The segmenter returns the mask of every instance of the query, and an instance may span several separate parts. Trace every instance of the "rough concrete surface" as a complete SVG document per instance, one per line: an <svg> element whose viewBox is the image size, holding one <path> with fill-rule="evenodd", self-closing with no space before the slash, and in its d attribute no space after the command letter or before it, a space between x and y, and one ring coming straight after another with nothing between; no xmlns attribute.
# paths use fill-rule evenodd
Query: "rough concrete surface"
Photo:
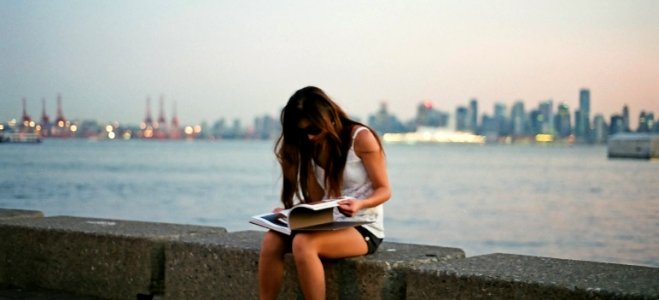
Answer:
<svg viewBox="0 0 659 300"><path fill-rule="evenodd" d="M40 211L32 210L10 209L4 209L0 208L0 222L5 221L18 219L29 218L41 218L45 215Z"/></svg>
<svg viewBox="0 0 659 300"><path fill-rule="evenodd" d="M407 299L414 299L578 299L659 299L659 269L639 266L592 262L508 254L489 254L441 264L419 266L408 275Z"/></svg>
<svg viewBox="0 0 659 300"><path fill-rule="evenodd" d="M0 235L3 241L0 245L0 282L6 285L24 288L42 288L100 297L107 299L134 299L138 295L161 294L164 289L164 247L166 243L186 236L225 235L227 230L221 228L115 220L69 217L48 217L36 219L18 219L0 223Z"/></svg>
<svg viewBox="0 0 659 300"><path fill-rule="evenodd" d="M259 231L245 231L209 238L182 239L169 244L165 252L166 261L165 292L165 299L254 299L258 298L257 287L257 275L259 251L263 233ZM431 262L435 263L448 260L464 258L464 253L461 249L384 242L374 255L341 260L325 261L327 289L328 299L403 299L405 295L405 274L411 267ZM286 259L286 273L279 299L302 299L297 282L297 275L292 258L289 254Z"/></svg>

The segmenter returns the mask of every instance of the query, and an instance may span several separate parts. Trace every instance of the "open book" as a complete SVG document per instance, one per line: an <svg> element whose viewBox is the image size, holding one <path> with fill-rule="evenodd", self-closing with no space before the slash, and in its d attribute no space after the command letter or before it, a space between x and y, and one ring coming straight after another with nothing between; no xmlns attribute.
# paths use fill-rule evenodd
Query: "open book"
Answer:
<svg viewBox="0 0 659 300"><path fill-rule="evenodd" d="M285 234L290 235L292 231L311 230L334 230L349 227L353 227L374 222L373 220L363 216L347 217L338 212L336 208L339 202L346 198L332 199L312 204L299 204L289 209L283 210L277 213L267 213L254 216L250 219L250 223L277 231Z"/></svg>

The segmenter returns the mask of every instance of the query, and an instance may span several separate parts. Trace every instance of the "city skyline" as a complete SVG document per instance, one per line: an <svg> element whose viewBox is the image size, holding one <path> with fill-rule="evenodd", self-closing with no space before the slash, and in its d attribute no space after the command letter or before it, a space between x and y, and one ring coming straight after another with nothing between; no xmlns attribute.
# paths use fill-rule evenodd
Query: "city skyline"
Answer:
<svg viewBox="0 0 659 300"><path fill-rule="evenodd" d="M659 112L659 57L655 54L659 46L659 1L555 1L548 3L511 0L502 2L477 1L343 2L322 2L310 3L257 1L246 3L213 1L117 2L85 1L71 5L68 1L31 2L0 2L0 36L4 43L0 50L0 121L15 118L22 111L21 100L26 97L29 111L33 116L41 111L41 98L46 98L48 112L53 114L57 94L62 94L64 111L69 119L91 119L132 123L144 118L143 103L149 94L153 100L163 94L167 103L177 102L181 123L213 122L218 116L250 122L254 116L278 113L293 92L306 85L315 85L326 90L347 112L364 120L384 101L402 120L413 118L416 103L429 100L439 109L453 113L454 108L476 98L483 112L492 114L495 103L501 102L511 106L519 99L532 106L550 99L555 103L566 102L572 108L579 107L577 90L588 87L592 92L591 115L600 113L608 117L628 105L634 125L641 110Z"/></svg>
<svg viewBox="0 0 659 300"><path fill-rule="evenodd" d="M38 123L45 113L48 118L59 117L65 117L69 120L78 122L85 121L93 121L103 123L119 123L125 125L138 125L149 119L154 123L170 123L176 117L176 123L180 123L177 102L166 103L164 95L157 97L146 97L142 106L142 119L125 122L115 120L105 120L89 117L70 118L62 107L60 94L56 98L57 104L49 107L46 100L42 98L38 114L27 107L27 101L24 97L21 101L26 107L21 108L21 112L27 113L30 118ZM511 103L501 102L494 102L492 111L484 108L477 98L473 98L452 108L437 107L431 100L425 100L410 104L412 109L416 109L420 105L429 105L433 108L449 115L449 127L456 126L458 109L465 108L474 100L478 104L480 113L476 116L479 124L482 117L493 117L496 113L497 107L505 110L504 114L511 115L517 104L521 103L526 107L527 113L535 107L540 107L548 103L552 104L551 109L557 111L562 108L567 110L572 114L579 109L581 102L574 106L564 102L557 102L552 99L538 101L535 105L519 99ZM629 115L630 126L632 130L636 127L641 113L655 113L654 111L634 108L624 104L618 111L615 111L610 115L590 111L590 121L597 115L601 115L608 123L611 117L622 114L626 107ZM266 113L254 114L246 120L236 118L232 119L227 116L217 116L208 120L187 120L183 123L189 125L198 125L204 123L214 123L221 120L230 121L237 120L249 128L252 121L265 116L277 118L280 111ZM375 105L372 111L366 112L365 116L353 116L364 122L379 110ZM399 114L393 110L388 112L405 122L413 121L416 116L408 118L399 118ZM0 120L0 123L5 123L13 119L20 122L21 114L16 115L6 120ZM590 94L590 89L580 89L579 94L586 90ZM630 112L638 110L638 114L634 116ZM388 106L388 102L381 102L378 104Z"/></svg>

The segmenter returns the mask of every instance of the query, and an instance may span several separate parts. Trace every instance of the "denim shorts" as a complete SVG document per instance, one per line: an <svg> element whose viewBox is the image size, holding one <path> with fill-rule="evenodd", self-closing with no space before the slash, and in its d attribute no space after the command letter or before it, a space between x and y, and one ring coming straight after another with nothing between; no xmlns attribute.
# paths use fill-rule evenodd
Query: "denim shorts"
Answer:
<svg viewBox="0 0 659 300"><path fill-rule="evenodd" d="M376 237L375 235L365 228L361 226L354 227L363 237L366 243L368 248L367 255L375 253L379 246L383 240L383 239Z"/></svg>

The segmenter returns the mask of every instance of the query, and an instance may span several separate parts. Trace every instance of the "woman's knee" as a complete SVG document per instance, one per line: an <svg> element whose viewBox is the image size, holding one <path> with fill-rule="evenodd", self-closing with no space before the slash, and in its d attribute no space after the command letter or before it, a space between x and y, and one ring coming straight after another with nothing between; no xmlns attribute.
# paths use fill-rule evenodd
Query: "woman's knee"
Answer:
<svg viewBox="0 0 659 300"><path fill-rule="evenodd" d="M277 256L283 256L287 251L288 246L285 238L281 234L271 231L265 232L265 234L261 244L261 256L265 255L270 256L272 255Z"/></svg>
<svg viewBox="0 0 659 300"><path fill-rule="evenodd" d="M317 249L315 249L314 238L314 234L304 233L298 233L294 238L292 244L292 252L294 257L298 257L304 254L317 253Z"/></svg>

